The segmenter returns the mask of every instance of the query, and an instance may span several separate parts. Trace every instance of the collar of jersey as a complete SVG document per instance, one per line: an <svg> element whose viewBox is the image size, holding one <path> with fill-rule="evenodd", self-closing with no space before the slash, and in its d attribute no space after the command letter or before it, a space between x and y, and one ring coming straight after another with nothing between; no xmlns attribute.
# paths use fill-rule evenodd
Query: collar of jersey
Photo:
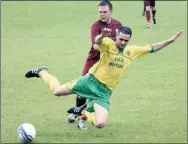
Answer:
<svg viewBox="0 0 188 144"><path fill-rule="evenodd" d="M120 54L123 54L124 50L122 49L118 49Z"/></svg>

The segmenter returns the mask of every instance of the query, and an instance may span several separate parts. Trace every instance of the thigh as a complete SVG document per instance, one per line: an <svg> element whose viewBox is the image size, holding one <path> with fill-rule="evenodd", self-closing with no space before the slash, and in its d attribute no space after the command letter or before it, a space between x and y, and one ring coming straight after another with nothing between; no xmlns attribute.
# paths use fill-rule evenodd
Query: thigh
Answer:
<svg viewBox="0 0 188 144"><path fill-rule="evenodd" d="M149 6L150 8L151 4L150 0L144 0L144 7L148 7Z"/></svg>
<svg viewBox="0 0 188 144"><path fill-rule="evenodd" d="M106 124L108 119L108 112L105 108L98 104L94 103L94 107L96 120L99 124L100 123Z"/></svg>
<svg viewBox="0 0 188 144"><path fill-rule="evenodd" d="M60 96L65 95L63 96L73 94L73 93L66 85L62 85L57 87L53 90L53 94L56 96Z"/></svg>
<svg viewBox="0 0 188 144"><path fill-rule="evenodd" d="M110 106L109 99L89 99L87 103L87 108L85 109L89 112L94 112L95 111L94 106L94 104L96 104L102 107L107 111L109 112L110 107L109 109Z"/></svg>
<svg viewBox="0 0 188 144"><path fill-rule="evenodd" d="M68 89L69 89L74 93L78 95L83 98L90 99L94 98L94 96L90 90L91 89L87 86L91 83L90 80L89 76L87 73L86 75L72 81L65 84Z"/></svg>

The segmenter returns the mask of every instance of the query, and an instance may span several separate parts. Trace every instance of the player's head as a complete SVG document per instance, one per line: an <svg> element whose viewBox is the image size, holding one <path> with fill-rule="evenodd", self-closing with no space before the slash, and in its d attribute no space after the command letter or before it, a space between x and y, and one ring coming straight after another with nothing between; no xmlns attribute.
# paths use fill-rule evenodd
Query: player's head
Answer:
<svg viewBox="0 0 188 144"><path fill-rule="evenodd" d="M100 2L98 6L99 15L102 22L108 22L111 18L113 6L112 5L108 0L104 0Z"/></svg>
<svg viewBox="0 0 188 144"><path fill-rule="evenodd" d="M128 27L124 26L122 27L118 30L118 32L116 38L116 44L119 49L124 49L127 45L132 35L132 30Z"/></svg>

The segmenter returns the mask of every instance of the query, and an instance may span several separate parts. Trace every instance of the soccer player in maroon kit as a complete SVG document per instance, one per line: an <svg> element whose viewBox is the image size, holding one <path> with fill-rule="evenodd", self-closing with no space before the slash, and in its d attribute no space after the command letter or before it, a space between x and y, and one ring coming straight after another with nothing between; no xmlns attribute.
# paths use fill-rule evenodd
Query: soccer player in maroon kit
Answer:
<svg viewBox="0 0 188 144"><path fill-rule="evenodd" d="M151 17L151 13L153 13L152 14L153 23L156 24L156 20L155 16L156 12L155 4L155 0L144 0L145 14L145 15L147 22L147 27L150 28L152 27L152 25L150 21ZM151 12L150 14L150 10Z"/></svg>
<svg viewBox="0 0 188 144"><path fill-rule="evenodd" d="M91 29L91 41L92 45L87 57L82 74L83 75L87 74L90 68L98 61L100 57L100 53L98 51L94 50L94 47L97 45L94 45L94 40L97 35L101 34L102 29L107 28L112 32L109 35L110 38L114 40L115 40L117 30L123 25L118 21L116 20L111 17L112 13L113 6L112 5L109 1L105 0L104 0L99 3L98 8L100 19L92 24ZM86 99L80 98L82 97L77 96L76 101L76 107L85 106L86 106ZM78 116L78 115L72 113L72 114L69 115L68 120L69 123L73 123ZM85 123L84 119L80 119L78 127L81 129L86 129ZM66 112L70 111L71 107L70 109Z"/></svg>

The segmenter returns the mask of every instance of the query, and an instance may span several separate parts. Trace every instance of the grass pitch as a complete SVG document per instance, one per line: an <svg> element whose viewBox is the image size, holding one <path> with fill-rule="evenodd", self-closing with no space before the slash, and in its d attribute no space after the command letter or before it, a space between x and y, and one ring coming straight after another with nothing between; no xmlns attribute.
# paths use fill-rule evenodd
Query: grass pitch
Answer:
<svg viewBox="0 0 188 144"><path fill-rule="evenodd" d="M143 58L137 59L129 68L125 76L117 87L113 93L108 125L103 129L97 129L88 123L88 131L82 131L78 129L76 124L69 125L67 122L67 115L66 110L75 104L75 96L57 98L53 96L41 79L26 79L24 76L25 72L31 68L36 68L42 66L48 66L50 73L56 76L62 84L80 76L88 52L90 48L90 25L98 18L97 11L98 1L86 2L82 1L78 2L70 1L63 2L53 1L44 2L30 1L10 2L2 2L1 27L2 32L1 63L1 137L2 143L14 143L18 142L16 134L16 130L19 124L26 122L32 123L37 128L37 136L34 143L94 143L99 142L103 143L108 142L114 143L118 142L127 143L185 143L187 139L187 51L187 6L185 1L157 1L156 4L157 11L156 15L157 21L157 25L153 25L153 29L147 29L145 23L145 18L141 15L143 8L143 1L127 2L117 2L113 1L114 9L113 17L121 21L123 24L131 27L133 31L133 36L130 44L144 45L145 44L161 41L166 39L177 31L183 29L184 33L174 44L155 54L151 54Z"/></svg>

